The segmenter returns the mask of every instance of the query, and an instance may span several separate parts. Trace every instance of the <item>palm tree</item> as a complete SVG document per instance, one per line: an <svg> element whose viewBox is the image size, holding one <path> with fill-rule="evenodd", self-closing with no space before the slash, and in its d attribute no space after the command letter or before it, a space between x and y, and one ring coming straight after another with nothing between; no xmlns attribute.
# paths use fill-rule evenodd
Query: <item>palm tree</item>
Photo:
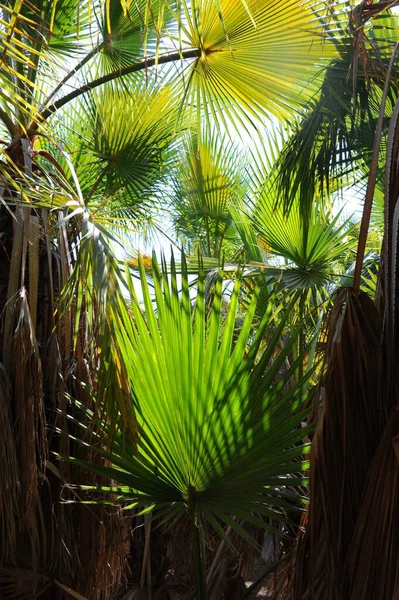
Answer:
<svg viewBox="0 0 399 600"><path fill-rule="evenodd" d="M302 441L312 427L298 427L308 412L303 406L305 397L299 393L310 372L296 386L291 379L302 359L302 355L291 363L291 350L299 334L300 326L287 336L283 347L278 347L290 310L285 312L269 343L265 343L265 331L274 318L271 304L254 334L253 322L258 294L256 290L239 332L235 335L240 280L236 280L227 313L223 315L222 272L218 278L212 308L207 314L203 275L199 277L196 299L192 307L185 262L182 271L182 296L178 291L176 271L172 260L171 284L165 266L161 273L154 256L155 306L153 305L142 261L140 266L146 312L144 317L137 301L113 325L131 386L139 427L137 443L128 443L121 428L111 434L107 419L97 434L104 444L92 444L92 452L106 458L108 467L71 456L70 461L117 482L99 489L114 496L129 509L140 509L142 515L152 511L155 524L182 521L191 529L196 567L196 598L207 598L205 543L210 528L225 542L229 542L227 533L230 529L254 544L244 526L244 521L272 531L274 522L289 523L289 515L303 499L289 489L307 482L301 472L308 467L302 456L308 448ZM73 419L77 432L69 437L87 447L87 420ZM79 404L90 421L97 421L96 413ZM134 285L130 283L131 296L137 299Z"/></svg>
<svg viewBox="0 0 399 600"><path fill-rule="evenodd" d="M88 409L95 400L114 429L120 418L129 433L138 430L128 375L119 342L111 325L122 317L126 304L126 291L116 249L125 230L141 231L152 226L155 210L162 202L166 177L173 164L181 134L198 125L198 118L247 129L262 114L287 117L315 93L321 53L328 58L334 47L318 37L322 27L311 4L254 2L139 2L59 0L55 2L8 0L1 5L0 42L2 65L0 80L1 165L2 283L1 421L6 434L0 444L5 458L1 473L2 556L1 585L6 597L30 598L35 594L63 597L85 594L94 599L112 592L112 583L120 581L126 549L126 528L118 513L102 506L88 510L81 506L70 507L59 503L60 484L85 476L67 466L56 467L48 451L69 452L69 441L54 437L54 427L69 430L64 411L70 395Z"/></svg>
<svg viewBox="0 0 399 600"><path fill-rule="evenodd" d="M334 72L327 73L317 110L309 113L288 146L280 168L287 207L296 193L300 193L303 214L309 214L313 190L328 185L332 178L349 176L359 183L368 175L368 183L360 232L353 287L341 289L331 312L328 328L325 383L322 387L323 404L312 446L310 488L310 508L296 552L294 574L287 590L286 598L395 598L397 576L397 542L392 532L396 530L396 506L397 472L392 441L397 434L397 408L396 377L391 367L396 361L397 336L394 325L396 298L396 255L391 244L396 227L394 217L396 172L393 166L397 156L396 132L397 124L397 70L393 67L398 46L386 45L387 40L396 41L395 19L389 15L381 38L378 30L367 30L366 17L386 7L383 2L371 6L361 5L353 15L353 22L358 25L357 38L363 38L362 46L354 45L352 52L342 56L342 61L360 68L350 94L342 79L340 100L330 87ZM360 291L361 273L375 186L383 187L385 177L385 213L384 240L375 305L366 293ZM370 69L371 55L378 50L380 68ZM331 131L326 141L321 138L321 131ZM371 526L371 514L375 520Z"/></svg>
<svg viewBox="0 0 399 600"><path fill-rule="evenodd" d="M1 165L2 289L0 304L4 317L1 332L1 420L6 434L1 442L1 455L7 457L1 472L1 495L2 551L1 584L8 597L30 598L36 593L62 597L79 593L96 599L121 578L126 550L124 521L107 507L64 506L58 503L60 482L84 479L82 472L64 465L57 467L49 457L49 449L64 455L69 453L67 436L54 437L54 425L66 433L69 429L64 410L71 396L87 411L94 408L108 417L110 436L119 435L118 422L134 446L138 415L131 400L132 384L125 352L113 324L123 322L127 327L125 273L118 260L123 233L163 227L155 221L176 165L180 144L204 154L200 118L208 131L243 132L264 116L285 119L302 110L309 116L309 103L316 103L323 124L317 128L316 149L331 108L327 101L326 82L331 73L339 73L341 85L347 86L348 63L359 73L363 60L348 61L347 50L357 41L373 13L387 8L385 1L348 14L357 20L349 38L343 26L348 13L330 10L330 3L249 1L240 0L168 2L164 0L135 2L59 0L55 2L8 0L1 5L0 40L2 67L0 78ZM230 237L229 228L240 234L231 213L219 206L204 231L208 254L219 256L218 236ZM361 81L367 92L380 89L386 71L380 45L370 42L366 57L374 78ZM332 137L330 153L323 150L307 163L319 177L308 189L324 186L323 171L315 169L323 156L328 168L340 138ZM288 206L303 187L297 177L293 186L288 182ZM364 124L363 113L353 99L353 122ZM88 462L87 449L71 446L79 459ZM319 94L322 66L333 60ZM207 191L200 198L202 209L208 206ZM356 137L342 136L344 159L347 141ZM338 123L352 133L344 117ZM91 485L105 485L104 480L93 479ZM341 97L350 103L347 91Z"/></svg>

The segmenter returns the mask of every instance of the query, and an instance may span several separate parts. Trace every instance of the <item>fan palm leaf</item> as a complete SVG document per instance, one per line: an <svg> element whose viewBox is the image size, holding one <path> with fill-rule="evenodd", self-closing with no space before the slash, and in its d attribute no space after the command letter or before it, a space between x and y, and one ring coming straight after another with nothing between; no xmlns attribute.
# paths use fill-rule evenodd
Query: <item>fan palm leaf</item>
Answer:
<svg viewBox="0 0 399 600"><path fill-rule="evenodd" d="M320 58L321 53L327 59L335 53L334 46L327 40L323 40L323 27L311 2L294 0L273 4L266 0L246 3L241 0L231 0L220 2L206 0L199 2L184 2L175 7L172 3L162 2L143 3L143 8L131 2L128 12L123 13L115 6L102 22L103 42L92 44L85 57L64 77L64 82L73 77L75 90L42 107L39 118L31 123L32 131L57 110L75 98L107 82L135 73L142 73L155 66L172 80L178 96L182 102L182 111L187 109L197 116L206 106L206 114L215 117L221 122L247 122L249 118L256 120L263 114L286 117L305 103L318 90L317 75L324 63ZM83 70L98 53L108 56L118 64L112 72L94 68ZM141 55L135 57L137 36L133 23L140 21L141 12L143 29ZM114 26L115 55L113 53L112 28ZM146 44L151 37L155 37L155 44ZM124 33L127 20L132 28ZM139 15L130 15L130 9L138 11ZM54 98L54 89L47 99Z"/></svg>
<svg viewBox="0 0 399 600"><path fill-rule="evenodd" d="M191 13L187 15L187 27L185 31L190 45L199 48L201 53L186 73L186 96L192 110L198 110L201 105L218 119L242 122L249 116L256 121L261 114L271 114L279 118L285 117L304 103L317 91L317 84L313 86L312 81L322 64L321 55L331 56L334 47L321 39L321 26L310 3L293 1L286 2L250 1L246 6L238 0L223 0L219 3L208 0L202 0L193 4ZM223 22L219 17L219 9L223 16Z"/></svg>
<svg viewBox="0 0 399 600"><path fill-rule="evenodd" d="M326 287L338 275L345 274L347 261L355 247L356 237L353 233L357 226L349 219L342 219L342 210L334 216L328 210L328 202L317 199L313 203L308 219L303 219L300 193L295 196L290 211L286 212L279 200L278 189L275 184L275 172L284 144L285 133L278 136L267 134L249 153L245 160L241 160L241 180L236 194L229 197L228 208L242 245L241 252L237 253L236 269L239 261L246 266L242 275L249 277L255 277L263 274L281 282L282 286L291 291L302 290L327 297ZM215 269L218 265L214 259L206 257L203 265L208 269ZM234 270L234 261L230 259L224 263L225 272ZM194 269L196 259L190 259L190 263Z"/></svg>
<svg viewBox="0 0 399 600"><path fill-rule="evenodd" d="M166 176L174 161L176 104L168 88L151 83L145 90L140 86L129 90L109 84L71 108L64 124L64 143L68 150L81 185L86 206L99 217L111 217L122 224L124 219L130 223L149 220L160 201L160 194L164 187ZM55 150L54 154L63 168L68 172L65 157Z"/></svg>
<svg viewBox="0 0 399 600"><path fill-rule="evenodd" d="M173 194L170 201L171 205L170 210L176 233L189 242L191 248L196 244L200 245L202 256L218 256L222 253L229 252L237 236L229 208L231 204L238 204L244 193L238 172L240 164L239 150L236 145L232 145L226 136L220 137L217 132L197 135L190 135L184 142L184 150L180 155L173 174Z"/></svg>
<svg viewBox="0 0 399 600"><path fill-rule="evenodd" d="M302 458L308 447L302 441L309 429L300 426L305 414L298 385L286 386L299 364L295 361L287 370L282 369L299 332L294 332L278 352L276 345L284 329L285 318L265 345L262 337L273 316L270 308L255 336L250 332L256 304L255 293L241 329L235 335L235 318L239 292L239 282L235 286L226 318L222 313L222 277L219 278L211 314L207 318L203 290L203 281L200 277L194 308L191 303L186 272L182 276L182 297L178 293L176 274L173 266L171 284L164 269L161 276L154 256L155 307L151 301L143 264L141 270L145 315L139 308L134 288L131 284L132 306L113 326L132 388L132 399L138 419L139 431L136 450L117 432L110 445L103 449L96 444L91 449L108 460L111 466L103 467L73 458L69 460L107 476L119 484L103 490L119 495L120 502L138 509L149 507L165 519L175 519L187 512L200 539L206 521L223 537L223 523L249 539L241 524L242 520L268 528L272 527L270 519L285 521L300 497L288 491L286 487L304 483L303 471L308 465Z"/></svg>

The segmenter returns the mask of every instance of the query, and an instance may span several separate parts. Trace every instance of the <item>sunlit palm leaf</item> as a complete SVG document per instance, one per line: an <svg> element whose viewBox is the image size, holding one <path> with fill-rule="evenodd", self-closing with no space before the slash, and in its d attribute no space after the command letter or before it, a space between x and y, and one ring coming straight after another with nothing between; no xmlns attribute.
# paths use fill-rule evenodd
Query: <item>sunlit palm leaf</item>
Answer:
<svg viewBox="0 0 399 600"><path fill-rule="evenodd" d="M63 125L64 142L70 155L82 187L82 192L86 206L100 218L113 220L122 226L123 220L150 221L154 208L158 206L168 170L173 163L176 106L168 88L152 84L147 89L137 86L129 90L109 85L86 98L69 110ZM60 154L54 146L46 144L46 148L53 153L64 170L68 172L65 155Z"/></svg>
<svg viewBox="0 0 399 600"><path fill-rule="evenodd" d="M339 222L340 215L328 220L316 206L308 223L301 219L299 202L292 208L289 214L285 216L282 209L273 209L273 200L266 192L259 200L254 214L255 226L259 234L268 244L272 253L285 258L288 263L296 267L298 278L298 285L302 281L301 287L321 286L337 274L334 270L334 266L339 269L339 262L351 248L354 249L354 242L348 235L349 221Z"/></svg>
<svg viewBox="0 0 399 600"><path fill-rule="evenodd" d="M105 71L111 71L128 65L145 55L158 52L161 35L165 36L168 23L172 17L168 2L164 0L141 0L137 2L130 2L126 3L117 1L109 2L104 8L103 18L101 28L102 42L100 56L104 64Z"/></svg>
<svg viewBox="0 0 399 600"><path fill-rule="evenodd" d="M300 426L305 414L299 395L300 386L286 387L299 362L285 369L292 345L296 343L298 331L294 332L278 352L276 346L283 332L285 317L265 345L262 341L264 333L272 318L270 306L254 338L251 329L257 299L255 294L240 330L235 332L235 320L240 284L236 283L227 317L222 316L222 281L219 277L211 313L207 318L203 292L203 281L200 277L195 305L191 305L187 276L183 270L181 299L178 294L176 275L173 269L170 285L165 272L161 275L153 258L157 305L152 305L143 267L141 279L146 313L140 311L132 285L133 302L130 310L112 324L132 387L134 405L139 419L138 458L134 449L117 434L108 450L92 449L108 459L113 467L101 467L70 458L76 462L110 477L120 485L113 490L120 495L120 502L141 508L147 505L171 519L187 512L200 529L204 518L222 535L221 521L248 537L239 523L241 519L266 527L271 527L270 519L286 520L285 511L293 508L298 498L285 487L305 483L302 472L308 465L300 459L307 450L302 441L308 429Z"/></svg>
<svg viewBox="0 0 399 600"><path fill-rule="evenodd" d="M191 13L187 17L187 34L190 45L200 48L201 54L186 73L186 96L192 110L205 106L207 111L222 121L226 119L238 122L250 118L257 120L262 113L283 117L305 103L318 88L312 82L322 65L322 55L330 57L334 47L321 39L321 27L311 3L294 0L273 2L266 0L248 2L250 15L240 0L222 0L219 5L223 15L223 23L218 17L218 3L208 0L202 0L193 4Z"/></svg>
<svg viewBox="0 0 399 600"><path fill-rule="evenodd" d="M204 256L219 256L221 252L230 254L237 236L229 209L230 204L239 204L244 193L238 172L240 164L239 149L230 142L227 136L221 137L215 132L204 135L191 136L184 142L184 151L180 156L173 175L173 195L171 199L171 213L176 232L190 243L191 248L198 244Z"/></svg>
<svg viewBox="0 0 399 600"><path fill-rule="evenodd" d="M369 168L375 128L388 64L394 45L398 40L398 17L389 14L390 3L379 3L380 7L369 11L368 3L363 3L349 11L341 13L337 37L340 56L329 65L326 69L320 97L309 104L296 131L289 141L283 153L278 178L280 189L280 198L286 209L290 207L296 194L299 193L304 217L308 215L315 194L327 195L339 179L340 186L364 179L364 171ZM394 69L386 113L390 116L397 92L397 74ZM375 18L369 22L370 16ZM345 20L349 26L345 28Z"/></svg>

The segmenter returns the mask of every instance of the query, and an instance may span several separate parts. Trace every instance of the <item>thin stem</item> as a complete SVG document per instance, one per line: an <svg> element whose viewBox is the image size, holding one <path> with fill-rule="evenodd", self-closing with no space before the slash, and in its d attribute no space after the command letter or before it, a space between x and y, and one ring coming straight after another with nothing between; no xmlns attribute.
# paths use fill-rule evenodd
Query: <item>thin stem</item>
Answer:
<svg viewBox="0 0 399 600"><path fill-rule="evenodd" d="M207 600L207 595L206 574L204 550L203 541L201 538L201 534L200 529L193 518L192 525L193 529L194 547L194 555L196 574L196 600Z"/></svg>
<svg viewBox="0 0 399 600"><path fill-rule="evenodd" d="M194 48L150 58L117 70L94 80L64 96L46 108L38 114L36 121L31 122L29 130L32 135L38 128L40 123L47 120L51 115L74 99L104 84L115 80L132 73L147 69L155 65L165 64L179 61L184 59L197 58L201 57L201 49ZM207 53L215 52L220 50L212 50Z"/></svg>
<svg viewBox="0 0 399 600"><path fill-rule="evenodd" d="M207 250L208 256L211 256L211 244L210 237L209 222L209 218L208 213L205 213L205 226L206 232Z"/></svg>
<svg viewBox="0 0 399 600"><path fill-rule="evenodd" d="M88 62L97 54L104 48L105 43L102 41L89 52L63 79L56 87L47 97L43 103L43 108L48 105L49 102L59 91L67 82L72 77Z"/></svg>
<svg viewBox="0 0 399 600"><path fill-rule="evenodd" d="M299 349L298 356L300 357L299 366L299 371L298 375L300 384L303 382L304 372L304 366L303 361L304 359L303 354L305 347L306 340L305 339L305 335L303 323L305 315L305 300L306 290L303 290L300 297L299 308L299 319L302 326L299 332ZM301 384L300 393L300 397L302 397L304 392L304 388Z"/></svg>

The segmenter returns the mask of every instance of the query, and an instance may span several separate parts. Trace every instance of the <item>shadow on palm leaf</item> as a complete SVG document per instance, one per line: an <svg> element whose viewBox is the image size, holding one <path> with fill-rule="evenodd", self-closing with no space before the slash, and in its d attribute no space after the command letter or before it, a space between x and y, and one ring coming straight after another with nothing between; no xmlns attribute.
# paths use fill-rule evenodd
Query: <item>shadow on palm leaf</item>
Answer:
<svg viewBox="0 0 399 600"><path fill-rule="evenodd" d="M90 421L95 421L98 442L87 435L87 427L75 419L77 434L73 439L104 458L108 467L70 457L69 460L109 478L111 486L98 488L87 486L82 489L112 494L111 502L117 502L141 515L152 514L157 523L174 523L184 515L191 527L196 575L196 595L198 599L207 597L205 547L207 535L211 529L229 545L228 529L256 546L244 523L275 531L275 524L290 522L289 514L295 509L299 510L303 500L294 488L307 483L303 472L309 467L304 457L309 447L304 441L311 428L301 426L307 415L300 392L311 370L300 381L294 377L303 355L293 361L291 351L299 335L296 329L280 347L289 308L266 342L264 333L273 321L272 303L254 335L252 325L257 302L256 289L239 332L235 331L240 282L236 280L227 315L222 312L222 273L218 278L211 310L206 309L203 275L199 277L195 303L191 302L185 261L182 270L182 291L180 295L173 258L170 279L164 264L161 271L153 257L155 303L151 300L143 264L140 265L145 312L140 309L133 284L129 281L132 303L112 325L132 388L132 398L139 425L139 435L135 446L118 430L112 434L105 418L100 425L95 414L80 406Z"/></svg>

